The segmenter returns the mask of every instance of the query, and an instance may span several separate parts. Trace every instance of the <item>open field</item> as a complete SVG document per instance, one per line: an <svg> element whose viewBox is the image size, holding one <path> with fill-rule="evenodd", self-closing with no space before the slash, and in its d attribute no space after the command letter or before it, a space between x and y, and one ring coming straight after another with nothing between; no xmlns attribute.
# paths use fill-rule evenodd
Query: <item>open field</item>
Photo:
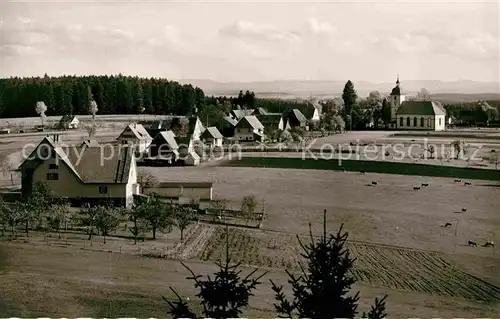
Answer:
<svg viewBox="0 0 500 319"><path fill-rule="evenodd" d="M478 181L467 187L448 178L375 174L362 175L358 173L313 170L225 167L199 167L195 168L179 167L166 169L158 168L144 168L160 178L181 181L214 180L214 197L227 199L237 206L244 195L253 194L264 203L267 215L263 226L265 230L282 232L290 234L307 234L310 222L315 233L321 230L322 210L327 209L328 228L335 231L343 222L353 241L373 243L436 251L449 255L464 265L472 265L474 274L500 285L500 279L494 265L500 264L500 255L497 249L472 248L466 246L468 239L483 243L488 240L499 241L500 217L497 213L500 202L498 183ZM428 182L430 186L414 192L412 186ZM447 222L452 222L453 228L440 227ZM367 187L373 181L377 181L379 185ZM477 263L477 258L484 258L483 262ZM467 212L461 213L462 208L466 208Z"/></svg>
<svg viewBox="0 0 500 319"><path fill-rule="evenodd" d="M42 259L40 247L22 244L1 244L0 249L0 271L2 283L0 287L0 316L9 317L166 317L167 306L161 297L174 298L169 286L174 288L183 296L189 296L195 309L199 307L194 294L193 283L185 279L189 274L178 261L172 260L147 258L125 254L120 254L54 247L44 247ZM392 318L407 318L412 317L429 318L438 316L449 318L464 316L477 318L482 317L498 318L498 311L494 305L462 299L437 296L429 298L427 294L373 287L357 283L353 288L361 291L359 311L367 310L375 297L388 293L387 305ZM274 296L268 279L272 279L278 284L286 284L286 278L281 270L272 270L262 280L262 284L258 286L254 297L250 298L250 305L244 316L251 318L274 318L276 314L271 306ZM196 274L209 274L214 272L216 268L212 263L196 262L191 261L186 263Z"/></svg>

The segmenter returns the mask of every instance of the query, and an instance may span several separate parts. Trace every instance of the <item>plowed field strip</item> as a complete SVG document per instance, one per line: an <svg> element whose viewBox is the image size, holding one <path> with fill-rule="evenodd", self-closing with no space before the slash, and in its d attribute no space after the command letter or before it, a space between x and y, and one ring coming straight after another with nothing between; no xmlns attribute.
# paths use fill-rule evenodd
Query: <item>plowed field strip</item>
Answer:
<svg viewBox="0 0 500 319"><path fill-rule="evenodd" d="M356 258L355 267L352 273L357 280L377 286L403 290L425 292L431 294L458 297L489 302L500 302L500 288L483 281L462 271L444 260L439 253L358 243L349 243L348 246L351 256ZM269 233L263 234L235 228L229 230L229 242L232 259L250 265L278 268L297 268L299 262L304 260L300 255L302 250L291 235ZM226 232L224 228L218 227L195 258L205 260L216 261L225 257L225 248ZM264 254L264 250L269 249L273 246L272 254Z"/></svg>

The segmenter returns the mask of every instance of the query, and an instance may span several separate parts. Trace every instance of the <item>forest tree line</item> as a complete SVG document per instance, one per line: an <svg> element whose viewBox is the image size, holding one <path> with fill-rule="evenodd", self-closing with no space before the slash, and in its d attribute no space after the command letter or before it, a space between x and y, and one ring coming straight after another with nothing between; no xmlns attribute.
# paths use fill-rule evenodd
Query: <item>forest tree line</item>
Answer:
<svg viewBox="0 0 500 319"><path fill-rule="evenodd" d="M35 107L37 101L42 101L48 106L45 115L49 116L70 114L75 115L89 114L89 102L93 100L98 104L99 114L137 114L142 113L168 115L166 114L187 115L194 112L196 106L204 103L205 96L203 90L190 84L182 85L177 82L158 78L144 78L125 76L72 76L52 77L46 76L42 77L20 78L6 78L0 79L0 117L4 118L25 117L38 117Z"/></svg>

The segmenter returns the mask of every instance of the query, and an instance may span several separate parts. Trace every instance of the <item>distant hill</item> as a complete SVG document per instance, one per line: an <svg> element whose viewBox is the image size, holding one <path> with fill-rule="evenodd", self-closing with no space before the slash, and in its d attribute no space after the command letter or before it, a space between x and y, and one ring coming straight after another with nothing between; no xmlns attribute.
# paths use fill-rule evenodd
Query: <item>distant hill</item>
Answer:
<svg viewBox="0 0 500 319"><path fill-rule="evenodd" d="M202 88L207 95L227 95L225 96L237 95L240 90L247 90L254 91L258 97L268 97L270 98L279 96L284 99L290 98L291 99L306 97L310 95L321 98L340 96L345 85L345 81L309 81L291 80L269 81L241 82L218 82L206 79L182 79L177 81L183 84L191 83L193 85ZM459 102L482 99L483 100L495 100L500 99L500 83L496 82L479 82L466 80L449 82L424 80L424 81L411 80L407 81L402 80L401 85L405 94L410 95L416 94L422 88L426 88L438 100L443 100L453 102ZM384 94L388 94L396 83L375 83L364 81L353 81L359 96L363 97L368 95L372 91L379 91Z"/></svg>

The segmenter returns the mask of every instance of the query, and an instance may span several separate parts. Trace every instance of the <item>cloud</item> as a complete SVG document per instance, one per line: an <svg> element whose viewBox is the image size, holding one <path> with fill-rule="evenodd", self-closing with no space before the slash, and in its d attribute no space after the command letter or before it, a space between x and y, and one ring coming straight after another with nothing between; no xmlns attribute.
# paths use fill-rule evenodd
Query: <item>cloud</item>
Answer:
<svg viewBox="0 0 500 319"><path fill-rule="evenodd" d="M5 21L2 27L3 40L0 44L3 52L12 55L25 55L51 51L59 51L68 54L89 52L90 47L95 51L103 51L121 54L127 52L127 47L132 48L135 36L133 32L117 28L98 26L84 27L80 25L63 25L39 21L23 17L19 17L15 20Z"/></svg>
<svg viewBox="0 0 500 319"><path fill-rule="evenodd" d="M296 32L292 32L284 30L281 30L275 27L267 25L257 25L250 22L242 21L237 21L232 24L228 25L224 27L219 30L219 35L226 37L232 37L241 39L246 38L269 41L275 41L293 43L300 42L301 38L300 34Z"/></svg>
<svg viewBox="0 0 500 319"><path fill-rule="evenodd" d="M329 24L331 23L318 21L316 18L313 17L308 20L309 30L314 34L332 34L336 32L337 32L337 28Z"/></svg>
<svg viewBox="0 0 500 319"><path fill-rule="evenodd" d="M4 45L0 46L0 51L2 56L9 57L21 56L32 55L39 55L44 53L42 50L33 46L26 45L10 44L6 44L8 45Z"/></svg>
<svg viewBox="0 0 500 319"><path fill-rule="evenodd" d="M272 54L267 50L259 46L251 44L249 44L241 40L237 40L236 39L234 49L235 47L236 54L245 56L253 59L262 60L268 59L272 58Z"/></svg>
<svg viewBox="0 0 500 319"><path fill-rule="evenodd" d="M490 33L465 33L443 28L439 30L420 29L412 30L406 33L383 38L377 38L371 43L382 47L383 49L402 53L418 53L441 54L467 59L475 58L490 59L499 57L499 39Z"/></svg>

